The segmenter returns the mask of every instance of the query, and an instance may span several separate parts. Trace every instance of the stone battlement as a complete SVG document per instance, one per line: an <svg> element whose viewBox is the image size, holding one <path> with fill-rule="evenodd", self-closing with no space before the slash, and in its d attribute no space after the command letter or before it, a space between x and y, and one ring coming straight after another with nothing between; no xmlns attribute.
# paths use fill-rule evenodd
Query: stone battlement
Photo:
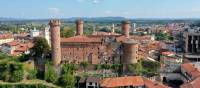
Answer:
<svg viewBox="0 0 200 88"><path fill-rule="evenodd" d="M124 24L130 24L130 21L126 20L125 20L120 23Z"/></svg>
<svg viewBox="0 0 200 88"><path fill-rule="evenodd" d="M54 20L50 20L49 23L50 26L60 26L61 25L61 21L56 19L52 19Z"/></svg>
<svg viewBox="0 0 200 88"><path fill-rule="evenodd" d="M79 19L75 21L77 22L75 23L82 24L84 23L83 20Z"/></svg>

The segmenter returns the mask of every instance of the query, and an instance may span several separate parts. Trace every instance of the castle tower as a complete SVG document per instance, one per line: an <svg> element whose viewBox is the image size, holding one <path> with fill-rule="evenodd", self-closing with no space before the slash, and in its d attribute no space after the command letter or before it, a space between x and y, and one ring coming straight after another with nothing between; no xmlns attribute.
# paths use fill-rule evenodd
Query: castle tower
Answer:
<svg viewBox="0 0 200 88"><path fill-rule="evenodd" d="M84 22L81 20L77 20L76 23L76 36L79 35L83 35L83 26Z"/></svg>
<svg viewBox="0 0 200 88"><path fill-rule="evenodd" d="M93 33L97 32L96 31L96 25L93 25Z"/></svg>
<svg viewBox="0 0 200 88"><path fill-rule="evenodd" d="M129 34L130 26L130 22L128 21L122 21L122 32L125 37L129 38Z"/></svg>
<svg viewBox="0 0 200 88"><path fill-rule="evenodd" d="M44 36L50 46L51 46L50 36L49 27L45 27L44 34Z"/></svg>
<svg viewBox="0 0 200 88"><path fill-rule="evenodd" d="M112 33L114 34L115 32L115 25L113 24L112 23L111 32Z"/></svg>
<svg viewBox="0 0 200 88"><path fill-rule="evenodd" d="M136 26L137 24L136 23L132 23L132 33L135 33L136 31Z"/></svg>
<svg viewBox="0 0 200 88"><path fill-rule="evenodd" d="M135 41L131 39L128 40L124 42L123 43L123 53L122 64L126 64L124 65L128 64L132 64L137 63L138 57L138 43Z"/></svg>
<svg viewBox="0 0 200 88"><path fill-rule="evenodd" d="M57 66L60 64L61 60L61 52L60 37L60 27L61 23L60 20L50 20L49 24L50 26L51 36L51 40L52 54L53 63L56 67Z"/></svg>

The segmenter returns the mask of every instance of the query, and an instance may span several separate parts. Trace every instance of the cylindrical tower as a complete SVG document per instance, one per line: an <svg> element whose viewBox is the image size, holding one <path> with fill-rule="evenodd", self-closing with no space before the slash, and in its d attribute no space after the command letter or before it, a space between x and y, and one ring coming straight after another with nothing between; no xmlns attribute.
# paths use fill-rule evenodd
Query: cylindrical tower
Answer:
<svg viewBox="0 0 200 88"><path fill-rule="evenodd" d="M138 43L133 40L130 39L126 41L123 43L123 53L122 64L132 64L137 63L138 55Z"/></svg>
<svg viewBox="0 0 200 88"><path fill-rule="evenodd" d="M115 32L115 25L113 24L112 23L111 32L112 33L114 34Z"/></svg>
<svg viewBox="0 0 200 88"><path fill-rule="evenodd" d="M84 22L83 21L79 19L79 20L76 21L76 36L79 35L83 35L83 26Z"/></svg>
<svg viewBox="0 0 200 88"><path fill-rule="evenodd" d="M129 36L130 26L130 22L128 21L122 21L122 32L124 36L128 38Z"/></svg>
<svg viewBox="0 0 200 88"><path fill-rule="evenodd" d="M61 60L61 52L60 37L60 27L61 23L60 20L50 20L49 24L50 26L51 36L51 40L52 54L53 63L56 67L57 66L60 64Z"/></svg>

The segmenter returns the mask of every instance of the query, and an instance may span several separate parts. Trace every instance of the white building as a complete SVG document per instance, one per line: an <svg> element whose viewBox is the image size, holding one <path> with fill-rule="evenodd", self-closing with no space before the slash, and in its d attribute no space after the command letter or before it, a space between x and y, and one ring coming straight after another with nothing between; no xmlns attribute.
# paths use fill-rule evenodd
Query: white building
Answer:
<svg viewBox="0 0 200 88"><path fill-rule="evenodd" d="M132 33L135 33L136 31L136 23L132 23Z"/></svg>
<svg viewBox="0 0 200 88"><path fill-rule="evenodd" d="M2 44L10 42L14 40L14 36L13 38L12 34L0 34L0 45L2 45Z"/></svg>
<svg viewBox="0 0 200 88"><path fill-rule="evenodd" d="M47 41L50 46L51 44L50 37L50 33L49 29L51 28L47 27L46 27L44 31L44 36Z"/></svg>
<svg viewBox="0 0 200 88"><path fill-rule="evenodd" d="M40 35L40 31L35 28L32 30L31 29L30 36L33 37L38 37Z"/></svg>

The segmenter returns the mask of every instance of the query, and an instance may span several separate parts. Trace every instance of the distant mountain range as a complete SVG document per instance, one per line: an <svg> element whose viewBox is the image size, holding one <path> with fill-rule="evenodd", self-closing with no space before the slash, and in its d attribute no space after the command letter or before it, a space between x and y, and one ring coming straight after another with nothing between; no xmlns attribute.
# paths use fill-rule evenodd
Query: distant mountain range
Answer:
<svg viewBox="0 0 200 88"><path fill-rule="evenodd" d="M81 19L87 22L119 22L123 20L139 21L153 21L158 20L156 21L162 20L166 20L164 21L169 20L167 21L172 20L181 20L185 21L190 20L188 21L195 20L200 20L200 18L133 18L117 17L73 17L69 18L62 18L61 20L65 21L66 22L73 22L78 19ZM47 19L33 19L17 18L6 18L0 17L0 21L33 21L48 22L50 19L51 18Z"/></svg>
<svg viewBox="0 0 200 88"><path fill-rule="evenodd" d="M85 21L101 21L99 22L104 21L121 21L127 19L124 17L90 17L92 18L86 17L82 17L84 18L78 17L74 17L65 19L64 20L70 21L74 21L78 19L81 19Z"/></svg>
<svg viewBox="0 0 200 88"><path fill-rule="evenodd" d="M70 18L61 18L62 20L73 21L78 20L76 19L81 19L87 21L97 21L95 20L100 21L105 20L103 21L108 20L112 20L110 21L119 20L123 20L127 18L121 17L72 17ZM22 18L24 19L20 18L6 18L0 17L0 21L12 21L25 20L50 20L50 18L42 19L28 19Z"/></svg>
<svg viewBox="0 0 200 88"><path fill-rule="evenodd" d="M14 21L21 20L25 20L27 19L17 18L6 18L0 17L0 21Z"/></svg>

